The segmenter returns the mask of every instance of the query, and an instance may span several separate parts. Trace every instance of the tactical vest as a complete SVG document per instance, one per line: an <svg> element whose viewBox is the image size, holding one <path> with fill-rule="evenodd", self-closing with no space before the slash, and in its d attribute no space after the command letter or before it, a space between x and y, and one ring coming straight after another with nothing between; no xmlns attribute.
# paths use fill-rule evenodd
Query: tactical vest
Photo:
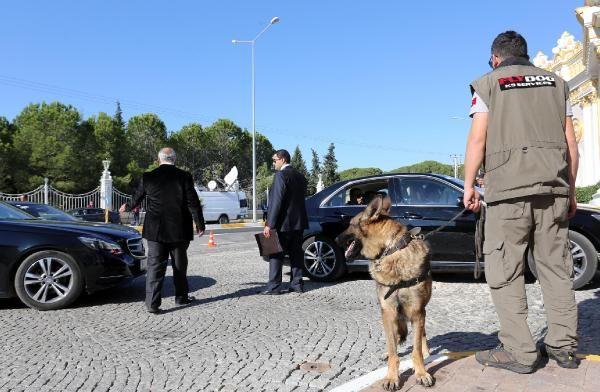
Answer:
<svg viewBox="0 0 600 392"><path fill-rule="evenodd" d="M569 92L568 84L555 74L533 66L527 60L514 58L504 62L494 70L470 84L472 92L476 92L489 108L484 166L485 170L485 201L492 202L532 195L545 194L568 195L569 190L566 136L565 138L566 102Z"/></svg>

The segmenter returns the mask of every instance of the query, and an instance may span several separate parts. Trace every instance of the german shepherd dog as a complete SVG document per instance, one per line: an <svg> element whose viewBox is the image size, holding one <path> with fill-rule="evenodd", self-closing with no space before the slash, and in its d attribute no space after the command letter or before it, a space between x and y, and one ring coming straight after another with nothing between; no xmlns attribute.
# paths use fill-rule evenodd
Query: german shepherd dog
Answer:
<svg viewBox="0 0 600 392"><path fill-rule="evenodd" d="M417 382L427 387L434 385L434 378L425 371L424 360L429 354L425 330L426 306L430 299L432 291L428 249L423 240L416 238L409 242L406 247L395 251L391 246L407 233L407 228L390 217L391 200L387 197L376 196L365 209L351 220L348 229L338 236L336 241L346 252L346 259L352 258L358 253L357 248L370 262L369 271L376 284L376 290L381 309L387 346L388 373L382 385L385 390L400 389L398 345L405 341L408 333L406 321L410 320L414 336L412 358ZM389 291L391 286L412 280L411 286L397 289L386 299L384 298ZM415 279L422 276L423 280Z"/></svg>

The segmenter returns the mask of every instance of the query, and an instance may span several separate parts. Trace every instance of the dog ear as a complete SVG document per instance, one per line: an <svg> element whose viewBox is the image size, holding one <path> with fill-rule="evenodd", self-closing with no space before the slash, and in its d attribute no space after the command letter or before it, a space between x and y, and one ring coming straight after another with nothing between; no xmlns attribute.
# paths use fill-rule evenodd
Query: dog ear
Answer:
<svg viewBox="0 0 600 392"><path fill-rule="evenodd" d="M389 211L391 207L391 201L386 196L385 200L381 195L376 195L366 208L363 214L363 220L374 221L378 220L382 214L389 215Z"/></svg>
<svg viewBox="0 0 600 392"><path fill-rule="evenodd" d="M390 214L391 209L392 205L391 199L389 196L385 196L387 197L383 198L382 205L382 209L381 213L384 215L389 216Z"/></svg>

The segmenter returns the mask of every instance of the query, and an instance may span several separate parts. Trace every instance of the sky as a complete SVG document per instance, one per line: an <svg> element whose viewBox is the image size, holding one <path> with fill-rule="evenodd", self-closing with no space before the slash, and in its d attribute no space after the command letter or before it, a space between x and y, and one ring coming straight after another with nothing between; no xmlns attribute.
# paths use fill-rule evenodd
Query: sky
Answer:
<svg viewBox="0 0 600 392"><path fill-rule="evenodd" d="M12 120L29 103L60 101L75 106L85 118L103 111L113 115L117 98L121 103L125 118L150 111L158 114L171 133L194 121L206 126L220 118L228 118L251 131L251 46L231 44L232 39L251 40L275 15L281 19L256 41L256 129L268 137L275 147L292 151L298 144L309 167L312 148L322 157L333 141L340 170L355 167L377 167L388 170L430 159L451 164L450 154L463 154L469 128L470 82L490 70L487 63L493 38L504 30L517 30L527 39L531 58L540 50L549 55L563 31L568 31L581 41L583 31L575 16L575 8L583 5L584 0L424 1L353 1L329 0L275 1L109 0L67 1L63 0L41 1L23 0L3 3L0 27L0 115Z"/></svg>

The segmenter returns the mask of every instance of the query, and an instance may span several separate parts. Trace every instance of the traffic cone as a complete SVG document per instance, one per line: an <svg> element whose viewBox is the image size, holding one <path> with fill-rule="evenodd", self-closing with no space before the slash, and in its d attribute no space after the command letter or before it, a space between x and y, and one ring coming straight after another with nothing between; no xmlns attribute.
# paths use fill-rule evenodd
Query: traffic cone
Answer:
<svg viewBox="0 0 600 392"><path fill-rule="evenodd" d="M211 231L209 236L208 247L216 247L217 245L214 238L214 234L213 231Z"/></svg>

